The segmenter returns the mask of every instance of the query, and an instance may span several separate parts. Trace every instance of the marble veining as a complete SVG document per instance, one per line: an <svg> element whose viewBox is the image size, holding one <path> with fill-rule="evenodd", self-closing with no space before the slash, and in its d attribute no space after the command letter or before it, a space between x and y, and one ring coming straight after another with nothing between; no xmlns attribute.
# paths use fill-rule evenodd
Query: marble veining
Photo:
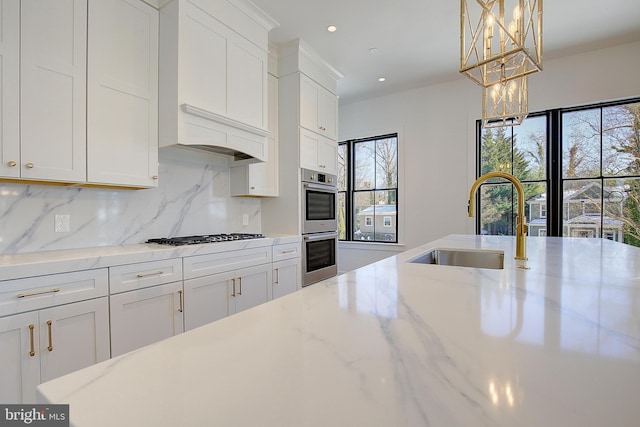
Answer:
<svg viewBox="0 0 640 427"><path fill-rule="evenodd" d="M233 232L260 232L261 226L260 203L259 199L231 197L229 187L230 172L224 158L175 149L160 151L159 184L157 188L138 190L124 190L64 187L0 183L0 254L10 254L101 246L111 246L141 243L150 238L181 235ZM54 230L54 214L70 214L71 232L58 234ZM248 215L250 222L246 226L241 223L243 214Z"/></svg>
<svg viewBox="0 0 640 427"><path fill-rule="evenodd" d="M640 320L640 249L618 243L592 239L528 238L528 271L515 269L513 237L453 235L314 285L241 313L39 386L42 402L70 404L73 426L214 426L362 426L640 426ZM407 263L409 259L434 247L503 249L506 255L504 270L486 270Z"/></svg>

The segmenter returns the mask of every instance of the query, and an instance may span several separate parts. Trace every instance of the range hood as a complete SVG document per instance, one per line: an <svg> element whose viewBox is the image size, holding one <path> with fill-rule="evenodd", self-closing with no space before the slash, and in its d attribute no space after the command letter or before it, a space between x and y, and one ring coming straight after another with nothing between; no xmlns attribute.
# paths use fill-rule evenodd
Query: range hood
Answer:
<svg viewBox="0 0 640 427"><path fill-rule="evenodd" d="M188 104L181 104L179 108L177 125L178 129L170 133L177 136L172 140L160 139L160 147L173 146L226 156L232 166L262 162L267 161L267 137L271 134L268 130L259 128Z"/></svg>

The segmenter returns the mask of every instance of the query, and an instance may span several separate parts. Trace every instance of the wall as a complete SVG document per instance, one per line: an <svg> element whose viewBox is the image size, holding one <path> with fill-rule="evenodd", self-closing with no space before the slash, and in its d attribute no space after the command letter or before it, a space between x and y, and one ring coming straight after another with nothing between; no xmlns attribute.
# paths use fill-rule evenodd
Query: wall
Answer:
<svg viewBox="0 0 640 427"><path fill-rule="evenodd" d="M233 198L229 196L229 171L225 158L178 149L161 149L158 188L142 190L114 190L0 183L0 254L9 254L48 250L141 243L150 238L183 235L231 232L260 232L260 200L247 198ZM71 233L54 233L54 215L59 213L71 215ZM249 216L249 225L242 226L243 213Z"/></svg>
<svg viewBox="0 0 640 427"><path fill-rule="evenodd" d="M456 81L421 88L361 102L340 106L340 140L363 137L392 132L400 132L400 188L398 197L400 213L404 216L399 233L400 242L405 243L395 248L368 250L372 244L347 243L339 246L339 270L344 272L392 254L398 250L408 249L452 233L474 233L474 221L466 215L470 187L475 177L475 122L481 115L481 89L470 80L462 77ZM640 41L552 60L545 60L543 72L529 77L529 111L533 112L549 109L640 96L640 80L637 73L640 68Z"/></svg>

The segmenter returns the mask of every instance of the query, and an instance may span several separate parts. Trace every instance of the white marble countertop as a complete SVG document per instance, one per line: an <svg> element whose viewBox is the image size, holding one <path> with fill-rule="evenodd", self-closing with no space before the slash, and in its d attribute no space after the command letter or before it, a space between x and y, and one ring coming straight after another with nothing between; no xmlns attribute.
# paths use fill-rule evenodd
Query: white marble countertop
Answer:
<svg viewBox="0 0 640 427"><path fill-rule="evenodd" d="M301 235L279 236L256 239L232 241L219 243L181 246L170 246L155 244L136 244L38 252L8 255L0 255L0 287L2 280L6 280L51 274L99 268L150 261L222 252L281 244L301 242Z"/></svg>
<svg viewBox="0 0 640 427"><path fill-rule="evenodd" d="M640 249L600 239L528 238L529 271L514 268L512 237L453 235L315 285L241 313L41 385L38 391L43 402L70 404L72 426L340 426L639 426L640 418ZM494 270L413 264L405 261L432 247L505 249L505 270Z"/></svg>

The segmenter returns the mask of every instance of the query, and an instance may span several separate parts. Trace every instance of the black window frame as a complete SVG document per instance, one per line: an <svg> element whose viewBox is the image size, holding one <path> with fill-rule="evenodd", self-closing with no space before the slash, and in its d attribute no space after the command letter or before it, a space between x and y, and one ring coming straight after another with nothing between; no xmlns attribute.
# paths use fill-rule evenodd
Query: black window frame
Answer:
<svg viewBox="0 0 640 427"><path fill-rule="evenodd" d="M546 110L529 114L527 118L546 116L546 133L547 137L546 146L547 157L546 162L546 179L539 182L546 182L547 199L546 220L546 236L563 237L563 192L565 181L598 181L603 182L608 179L631 178L640 178L640 175L627 175L614 177L603 175L601 167L599 176L564 178L563 173L562 121L564 113L599 109L602 116L602 110L608 107L640 103L640 96L618 100L593 103L570 107ZM476 178L481 177L482 165L482 120L476 120ZM476 198L477 213L475 221L475 231L477 235L481 232L481 214L482 209L480 191L477 191ZM600 162L602 165L602 149L600 149ZM515 192L513 186L511 192ZM602 138L600 142L602 148Z"/></svg>
<svg viewBox="0 0 640 427"><path fill-rule="evenodd" d="M337 145L345 147L344 152L345 175L346 185L344 190L338 189L338 200L340 200L340 195L344 193L344 208L345 234L344 238L340 238L340 232L338 237L340 242L350 242L398 244L399 242L398 234L399 224L399 176L396 176L396 187L388 187L380 188L376 187L365 190L355 190L355 159L354 154L356 144L373 141L392 138L396 138L396 173L399 174L399 135L397 132L369 137L340 141ZM394 232L395 240L364 240L354 238L355 230L354 231L355 221L354 214L355 194L362 192L369 192L372 191L395 191L396 218L394 227L390 227ZM374 215L373 221L374 227L376 223Z"/></svg>

